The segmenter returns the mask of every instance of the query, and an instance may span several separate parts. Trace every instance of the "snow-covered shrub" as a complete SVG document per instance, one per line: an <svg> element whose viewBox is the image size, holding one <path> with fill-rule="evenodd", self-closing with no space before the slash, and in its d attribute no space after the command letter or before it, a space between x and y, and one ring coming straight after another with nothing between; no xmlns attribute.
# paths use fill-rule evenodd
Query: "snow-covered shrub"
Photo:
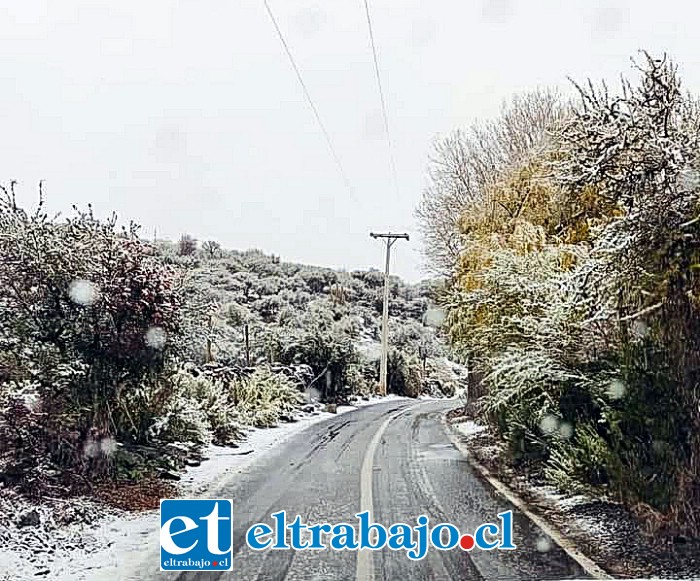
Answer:
<svg viewBox="0 0 700 581"><path fill-rule="evenodd" d="M263 321L268 323L274 321L282 306L282 302L278 296L270 295L259 299L252 303L252 308L259 313L263 320Z"/></svg>
<svg viewBox="0 0 700 581"><path fill-rule="evenodd" d="M157 258L151 246L138 239L135 227L119 229L114 218L103 223L90 213L76 212L75 216L64 221L50 218L44 211L42 202L34 213L28 213L16 205L14 194L3 189L0 196L0 292L2 334L8 352L3 355L14 362L6 380L30 380L37 385L43 418L43 447L36 449L39 456L46 450L57 466L79 471L96 469L95 462L86 462L81 449L93 431L119 438L134 434L129 426L115 421L115 413L122 405L122 398L147 375L159 375L171 351L171 340L178 332L180 298L176 273Z"/></svg>
<svg viewBox="0 0 700 581"><path fill-rule="evenodd" d="M276 426L280 421L285 419L290 420L299 410L304 401L303 395L290 379L280 373L274 373L266 367L259 367L252 375L241 380L233 382L227 386L233 401L242 418L246 423L259 428Z"/></svg>
<svg viewBox="0 0 700 581"><path fill-rule="evenodd" d="M0 470L3 480L16 481L31 485L36 478L40 477L41 468L50 461L49 452L45 445L42 424L44 417L40 405L40 385L32 381L13 382L0 383Z"/></svg>
<svg viewBox="0 0 700 581"><path fill-rule="evenodd" d="M170 395L159 407L158 413L150 427L150 435L160 442L191 442L204 445L212 442L219 445L224 445L233 443L242 438L244 428L241 414L236 406L235 397L232 393L229 386L220 381L213 380L200 372L195 377L190 370L180 369L168 379Z"/></svg>
<svg viewBox="0 0 700 581"><path fill-rule="evenodd" d="M243 438L245 429L244 416L237 407L227 385L220 382L212 382L198 377L195 387L195 397L203 409L207 417L212 436L213 443L219 445L226 445L234 443Z"/></svg>
<svg viewBox="0 0 700 581"><path fill-rule="evenodd" d="M190 442L202 445L206 445L212 442L210 425L205 411L197 400L191 397L181 396L170 399L154 419L149 430L149 435L157 443L171 443Z"/></svg>
<svg viewBox="0 0 700 581"><path fill-rule="evenodd" d="M362 397L368 397L376 391L375 386L376 382L374 366L357 364L353 364L348 367L346 375L346 381L349 392Z"/></svg>
<svg viewBox="0 0 700 581"><path fill-rule="evenodd" d="M337 273L329 269L308 269L300 272L300 277L306 284L311 292L317 294L327 292L329 292L332 285L336 283L338 278Z"/></svg>
<svg viewBox="0 0 700 581"><path fill-rule="evenodd" d="M299 321L298 314L296 309L290 306L286 306L281 308L277 318L277 322L280 326L285 327L293 327L297 326Z"/></svg>
<svg viewBox="0 0 700 581"><path fill-rule="evenodd" d="M308 310L299 318L296 329L286 329L279 337L279 361L288 365L302 363L309 365L313 369L316 379L315 387L322 392L322 397L327 400L342 400L349 395L348 384L346 375L350 365L358 361L358 353L354 341L357 328L354 321L342 316L336 321L336 309L324 299L310 304Z"/></svg>
<svg viewBox="0 0 700 581"><path fill-rule="evenodd" d="M594 243L585 291L597 300L597 331L604 333L626 390L620 415L621 441L615 442L613 480L621 495L630 502L643 502L671 514L680 527L700 532L700 488L690 483L700 481L700 398L697 387L700 382L700 278L697 271L700 260L700 184L697 177L700 164L700 108L696 98L683 93L676 67L665 58L655 59L645 53L639 66L640 82L635 85L625 81L619 95L610 95L605 87L581 89L581 105L561 132L562 154L554 167L561 184L576 197L589 190L615 208L612 218L600 227ZM658 442L672 442L673 455L657 453Z"/></svg>
<svg viewBox="0 0 700 581"><path fill-rule="evenodd" d="M573 493L590 492L592 488L609 483L608 469L611 463L611 452L609 444L595 429L591 424L584 423L579 425L573 433L566 432L563 438L559 432L560 426L554 432L554 438L558 440L551 448L544 472L547 479L556 484L561 489Z"/></svg>
<svg viewBox="0 0 700 581"><path fill-rule="evenodd" d="M409 397L417 397L421 394L422 382L420 364L415 356L408 356L396 349L391 349L388 354L387 363L387 390L398 395Z"/></svg>

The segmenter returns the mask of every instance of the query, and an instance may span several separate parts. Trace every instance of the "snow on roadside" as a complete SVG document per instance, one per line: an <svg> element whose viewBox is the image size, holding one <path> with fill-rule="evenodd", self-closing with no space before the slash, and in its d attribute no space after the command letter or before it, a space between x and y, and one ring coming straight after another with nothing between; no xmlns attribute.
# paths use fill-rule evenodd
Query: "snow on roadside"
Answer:
<svg viewBox="0 0 700 581"><path fill-rule="evenodd" d="M644 579L700 579L700 543L689 540L672 548L643 536L640 525L627 508L602 494L596 496L561 490L544 483L541 474L528 471L527 467L517 470L502 461L504 444L490 427L478 424L472 409L471 414L448 420L453 429L461 435L474 459L491 471L491 475L506 485L547 521L554 525L566 537L578 545L580 549L615 577L620 576L626 578L636 575L647 574L654 575Z"/></svg>
<svg viewBox="0 0 700 581"><path fill-rule="evenodd" d="M594 499L582 494L574 494L561 492L555 486L533 483L526 475L517 475L507 470L510 474L510 478L521 488L527 489L537 499L548 505L556 507L560 510L569 511L579 506L591 503ZM502 444L493 441L492 434L489 427L471 419L455 420L451 422L453 428L467 440L473 442L476 446L476 457L493 457L503 453ZM591 523L582 523L591 528L596 526ZM595 523L601 525L603 523Z"/></svg>
<svg viewBox="0 0 700 581"><path fill-rule="evenodd" d="M11 491L0 489L0 580L43 579L59 580L140 579L143 574L143 565L153 548L158 546L159 515L157 510L135 513L110 508L88 499L48 499L38 507ZM389 401L407 399L391 395L386 397L361 400L350 406L338 406L337 413L324 412L302 413L295 422L282 424L275 428L250 430L247 438L238 448L210 447L206 455L208 459L199 466L189 468L178 484L178 497L195 497L214 490L234 473L242 470L268 452L309 426L361 407ZM17 527L18 515L32 514L35 510L39 524ZM73 521L79 514L83 517L81 521L66 525L56 521L56 514L67 514L66 520Z"/></svg>
<svg viewBox="0 0 700 581"><path fill-rule="evenodd" d="M557 505L559 507L564 509L588 503L591 501L591 497L581 494L572 495L568 493L561 493L556 487L549 485L542 485L540 486L530 483L529 486L533 493L544 500Z"/></svg>
<svg viewBox="0 0 700 581"><path fill-rule="evenodd" d="M454 425L458 432L467 437L472 436L481 432L485 431L487 427L479 424L471 420L467 420L467 421L456 423Z"/></svg>

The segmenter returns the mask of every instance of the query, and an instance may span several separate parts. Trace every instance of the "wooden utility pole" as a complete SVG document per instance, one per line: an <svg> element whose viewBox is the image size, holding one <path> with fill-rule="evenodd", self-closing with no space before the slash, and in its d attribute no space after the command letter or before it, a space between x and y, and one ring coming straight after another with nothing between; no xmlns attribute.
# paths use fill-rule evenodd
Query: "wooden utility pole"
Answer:
<svg viewBox="0 0 700 581"><path fill-rule="evenodd" d="M384 239L386 244L385 278L384 285L383 311L382 322L382 347L380 367L380 395L387 395L387 371L388 349L388 319L389 285L390 255L391 248L397 239L402 239L409 240L409 235L405 233L400 234L384 233L375 233L371 232L370 236L375 239Z"/></svg>
<svg viewBox="0 0 700 581"><path fill-rule="evenodd" d="M213 362L212 346L212 342L211 337L213 330L213 316L210 314L209 318L208 331L206 342L206 363L210 363Z"/></svg>

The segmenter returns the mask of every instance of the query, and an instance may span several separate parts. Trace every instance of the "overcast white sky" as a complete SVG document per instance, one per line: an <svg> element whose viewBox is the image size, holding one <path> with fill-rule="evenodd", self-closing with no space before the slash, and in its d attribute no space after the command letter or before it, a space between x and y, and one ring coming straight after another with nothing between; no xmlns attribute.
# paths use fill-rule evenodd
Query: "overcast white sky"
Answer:
<svg viewBox="0 0 700 581"><path fill-rule="evenodd" d="M502 100L514 93L546 85L570 90L566 77L614 79L630 70L630 57L640 48L669 53L679 64L687 89L700 91L700 53L697 38L697 2L652 1L370 0L398 173L399 197L393 187L362 0L269 0L345 168L355 196L345 188L265 10L262 0L78 1L11 0L0 5L0 180L18 179L21 202L34 204L39 180L44 178L49 208L56 211L91 202L100 216L113 212L142 224L146 234L175 239L185 231L200 239L215 239L232 249L260 248L289 260L347 268L381 266L382 245L368 237L369 230L405 230L415 235L409 244L397 242L392 271L414 281L420 277L420 248L413 213L424 184L426 163L433 138L498 112Z"/></svg>

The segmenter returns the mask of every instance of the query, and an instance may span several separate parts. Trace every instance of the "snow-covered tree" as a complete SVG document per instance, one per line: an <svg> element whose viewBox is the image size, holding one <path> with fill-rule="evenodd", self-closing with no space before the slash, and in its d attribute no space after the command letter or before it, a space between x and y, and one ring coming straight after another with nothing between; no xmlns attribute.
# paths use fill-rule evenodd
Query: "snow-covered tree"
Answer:
<svg viewBox="0 0 700 581"><path fill-rule="evenodd" d="M522 154L515 164L494 165L495 171L451 217L459 228L460 243L445 301L452 340L486 390L481 409L507 438L515 457L539 458L546 463L546 475L564 487L601 486L632 504L641 502L669 515L667 521L691 531L700 530L700 494L692 483L700 480L700 401L697 390L700 379L699 191L700 111L696 98L682 93L676 67L667 60L643 55L637 84L624 80L620 92L612 95L605 85L580 87L580 99L537 148L513 147Z"/></svg>

